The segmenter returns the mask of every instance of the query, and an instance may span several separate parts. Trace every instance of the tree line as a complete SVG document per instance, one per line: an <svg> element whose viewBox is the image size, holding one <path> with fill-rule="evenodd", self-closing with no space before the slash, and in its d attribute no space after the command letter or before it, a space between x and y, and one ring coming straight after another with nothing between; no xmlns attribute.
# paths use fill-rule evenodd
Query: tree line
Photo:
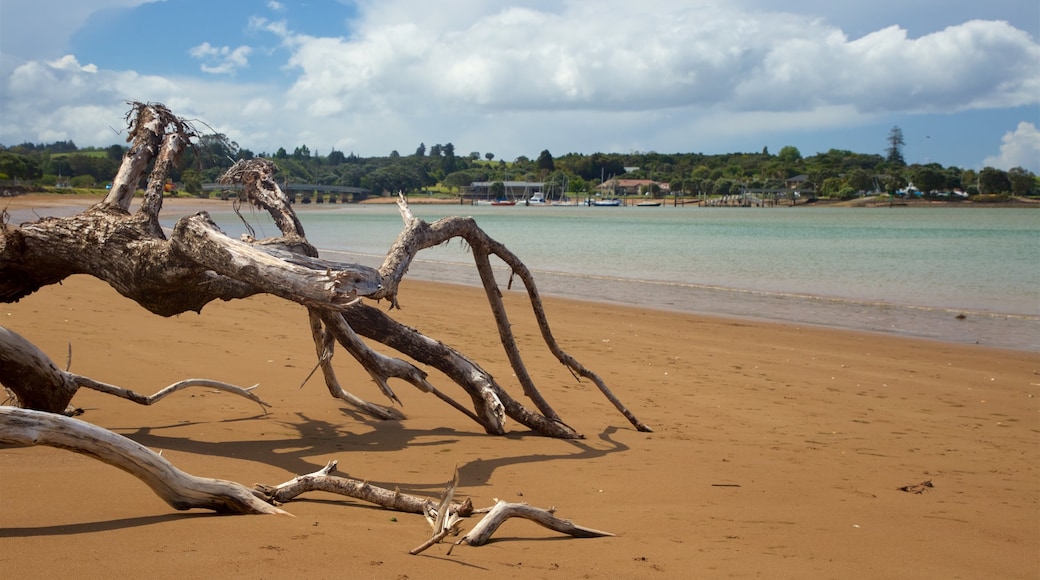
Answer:
<svg viewBox="0 0 1040 580"><path fill-rule="evenodd" d="M220 134L203 135L185 155L181 165L169 177L187 192L201 193L201 183L212 182L236 161L258 157L273 159L281 172L279 179L296 182L359 187L375 192L415 192L437 187L456 192L477 181L542 181L551 197L560 192L587 193L603 181L614 178L645 179L668 184L673 195L725 195L747 189L784 189L791 177L802 176L802 187L824 197L847 198L874 192L896 193L911 185L924 194L958 191L970 196L978 194L1027 196L1040 193L1037 176L1020 166L1007 171L987 166L979 171L934 163L906 165L902 155L903 137L898 127L893 127L884 156L835 149L805 157L795 146L786 146L774 155L765 148L760 152L719 154L638 152L630 153L570 153L555 157L546 149L533 159L521 156L512 161L496 160L493 152L458 155L453 144L419 145L413 153L403 155L395 150L385 157L363 157L334 150L322 155L304 145L256 154ZM69 140L46 144L25 143L10 147L0 146L0 179L16 179L45 185L102 186L113 177L126 148L116 144L105 148L78 148Z"/></svg>

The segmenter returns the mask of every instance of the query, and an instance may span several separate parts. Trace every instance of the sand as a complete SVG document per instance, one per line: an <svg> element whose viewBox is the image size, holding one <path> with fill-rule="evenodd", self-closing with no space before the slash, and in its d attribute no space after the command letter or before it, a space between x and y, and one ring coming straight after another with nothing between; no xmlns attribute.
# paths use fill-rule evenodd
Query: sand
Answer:
<svg viewBox="0 0 1040 580"><path fill-rule="evenodd" d="M546 303L550 322L563 347L599 374L655 433L638 433L586 382L579 383L545 351L519 293L506 294L530 373L566 421L588 437L580 442L532 436L514 423L507 437L491 437L459 412L403 383L393 383L409 418L400 422L369 421L330 397L319 379L300 385L316 362L303 308L268 296L208 305L200 315L157 318L94 279L78 275L13 304L0 304L0 323L28 338L63 366L71 343L73 372L149 393L183 378L204 377L252 386L274 407L265 415L250 401L204 389L180 392L149 408L82 390L72 402L86 411L80 418L122 434L158 451L188 473L245 482L278 483L337 459L344 474L410 493L437 496L456 465L460 468L459 494L487 506L496 498L558 508L559 516L618 534L615 538L571 539L522 521L510 521L484 547L433 548L420 557L406 554L429 536L421 516L394 513L328 494L313 494L284 506L293 516L220 516L201 510L178 513L130 475L85 457L52 448L0 448L0 569L4 578L204 578L747 578L1040 578L1040 358L1039 354L789 325L760 323L561 300ZM478 289L413 281L402 286L399 319L467 353L520 396ZM346 389L379 402L380 394L357 364L340 351L334 362ZM448 380L432 372L433 384L450 394L462 395ZM928 480L935 485L919 495L898 488Z"/></svg>

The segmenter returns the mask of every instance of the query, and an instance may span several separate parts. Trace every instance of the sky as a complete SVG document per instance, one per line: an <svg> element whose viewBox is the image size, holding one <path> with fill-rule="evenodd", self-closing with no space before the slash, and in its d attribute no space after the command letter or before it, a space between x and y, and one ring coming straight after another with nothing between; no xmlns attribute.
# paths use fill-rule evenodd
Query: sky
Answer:
<svg viewBox="0 0 1040 580"><path fill-rule="evenodd" d="M834 149L884 154L891 127L901 127L908 163L937 163L969 169L1022 167L1040 173L1040 3L1033 0L718 0L509 0L219 0L0 0L0 145L73 140L79 147L124 143L127 101L161 102L205 133L219 132L256 154L306 145L314 155L334 150L366 157L414 153L419 146L452 143L457 155L493 153L496 159L602 152L716 153L777 151L792 144L805 156Z"/></svg>

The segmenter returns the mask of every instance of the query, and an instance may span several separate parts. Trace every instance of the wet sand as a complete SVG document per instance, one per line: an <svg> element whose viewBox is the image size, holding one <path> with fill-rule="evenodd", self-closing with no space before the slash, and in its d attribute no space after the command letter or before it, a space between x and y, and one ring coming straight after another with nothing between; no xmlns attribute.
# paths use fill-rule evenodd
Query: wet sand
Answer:
<svg viewBox="0 0 1040 580"><path fill-rule="evenodd" d="M0 323L30 339L63 367L71 343L71 371L148 394L183 378L205 377L247 386L260 382L258 394L274 406L266 415L252 402L203 388L180 392L149 408L83 390L74 399L87 420L143 443L189 473L244 482L278 483L337 459L344 474L409 493L437 496L457 464L460 471L459 493L481 507L499 499L558 507L558 515L619 537L572 540L523 521L509 521L484 548L436 546L419 557L406 554L429 536L425 520L326 494L313 494L283 506L297 517L227 516L172 510L132 476L88 458L50 448L0 448L0 566L4 577L125 577L600 578L762 577L783 578L1037 578L1040 572L1040 356L1034 353L553 299L546 301L550 324L563 347L598 374L655 433L637 433L588 382L578 382L546 352L520 293L505 291L515 331L531 375L564 420L587 436L584 441L559 441L531 435L514 423L506 437L492 437L449 406L400 382L392 383L409 418L400 422L370 421L331 397L318 378L300 386L316 362L303 307L268 296L208 305L202 312L165 319L150 314L95 279L77 276L0 309ZM490 312L477 288L411 281L402 287L399 320L468 354L522 399L493 328ZM379 402L380 394L361 369L340 349L334 361L345 389ZM434 386L462 400L466 397L445 378L431 371ZM918 495L897 489L925 481L935 486Z"/></svg>

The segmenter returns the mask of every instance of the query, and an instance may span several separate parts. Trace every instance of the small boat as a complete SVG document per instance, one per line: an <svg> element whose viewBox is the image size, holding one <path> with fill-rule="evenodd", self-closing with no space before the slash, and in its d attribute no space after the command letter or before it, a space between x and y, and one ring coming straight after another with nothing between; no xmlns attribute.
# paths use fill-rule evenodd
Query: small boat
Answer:
<svg viewBox="0 0 1040 580"><path fill-rule="evenodd" d="M636 204L637 207L658 207L662 205L660 201L643 201Z"/></svg>
<svg viewBox="0 0 1040 580"><path fill-rule="evenodd" d="M491 205L494 206L513 206L516 204L516 200L503 199L497 199L493 201L492 200Z"/></svg>
<svg viewBox="0 0 1040 580"><path fill-rule="evenodd" d="M615 198L613 199L601 199L592 201L591 204L592 206L603 207L615 207L623 205L620 199Z"/></svg>
<svg viewBox="0 0 1040 580"><path fill-rule="evenodd" d="M546 201L542 192L534 192L532 195L524 200L524 205L528 206L533 205L539 206L546 205Z"/></svg>

